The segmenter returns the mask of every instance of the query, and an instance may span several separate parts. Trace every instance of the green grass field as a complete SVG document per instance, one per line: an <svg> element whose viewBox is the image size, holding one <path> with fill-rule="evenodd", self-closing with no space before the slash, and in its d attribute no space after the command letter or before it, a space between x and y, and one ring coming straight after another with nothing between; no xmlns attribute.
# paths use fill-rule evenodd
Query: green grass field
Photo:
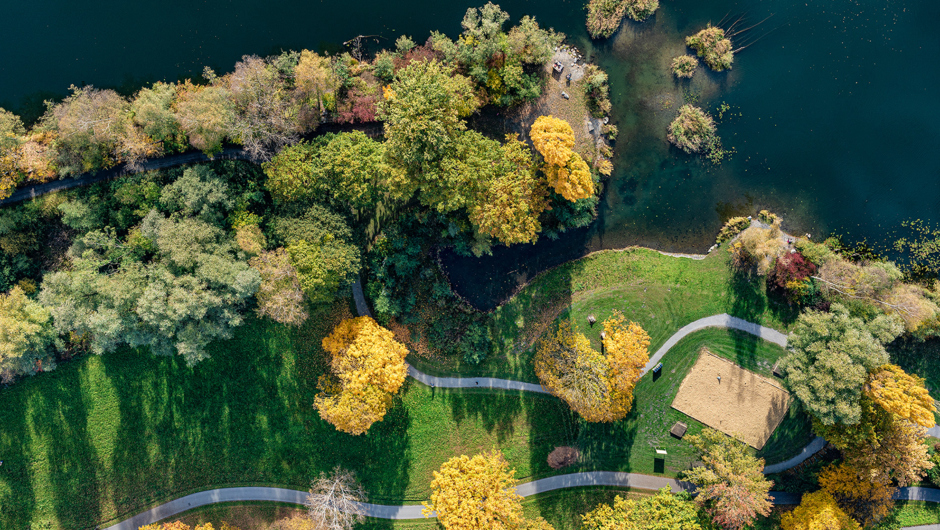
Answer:
<svg viewBox="0 0 940 530"><path fill-rule="evenodd" d="M314 314L305 327L295 330L250 318L233 339L211 345L212 358L190 369L180 359L152 357L149 352L126 349L103 356L89 356L61 365L56 371L25 379L0 392L0 528L59 529L77 530L111 523L171 499L200 490L237 485L273 485L305 489L314 475L339 465L356 471L374 503L419 503L427 498L432 472L451 456L498 448L504 452L521 482L554 474L545 458L556 445L576 445L583 451L583 461L562 471L617 470L672 475L688 466L693 457L687 445L668 436L672 422L685 417L668 406L702 346L764 375L784 350L743 333L717 329L699 331L680 342L664 359L666 368L660 379L644 378L637 387L634 409L625 420L604 426L584 423L552 396L478 390L454 391L428 388L409 379L386 418L360 438L342 434L321 420L312 407L317 378L326 366L318 343L341 318L352 315L347 301ZM644 324L659 344L685 321L724 311L743 315L748 304L736 304L735 289L714 292L713 300L693 306L692 300L720 287L718 269L726 266L721 258L695 262L664 257L667 271L657 271L658 253L604 253L588 259L583 267L565 266L585 273L574 283L592 288L574 290L572 314L595 313L601 321L615 306ZM787 457L809 437L804 415L794 408L761 454L771 462ZM547 275L548 284L537 282L510 304L525 324L528 317L553 320L569 307L538 312L533 308L549 301L545 294L561 285L559 277ZM766 304L749 319L783 328L786 317ZM583 506L586 501L557 500L540 507L561 520L567 504ZM654 468L653 448L667 448L669 456L664 469ZM629 268L635 273L616 290L603 287ZM505 325L509 308L494 317L494 325ZM500 327L506 337L519 327ZM558 494L561 500L589 494ZM702 428L690 420L690 434ZM643 269L651 278L637 283ZM515 367L500 375L521 372Z"/></svg>

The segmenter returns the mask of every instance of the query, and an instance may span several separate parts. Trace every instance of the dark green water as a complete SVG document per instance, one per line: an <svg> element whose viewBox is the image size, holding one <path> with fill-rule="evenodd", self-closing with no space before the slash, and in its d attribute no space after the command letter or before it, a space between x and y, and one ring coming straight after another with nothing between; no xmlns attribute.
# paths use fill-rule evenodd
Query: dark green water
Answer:
<svg viewBox="0 0 940 530"><path fill-rule="evenodd" d="M643 24L628 23L613 39L592 45L584 32L582 1L514 1L500 3L516 20L527 13L569 35L569 41L587 51L610 73L615 122L620 127L614 177L609 181L597 223L554 242L497 251L495 257L479 260L444 256L456 289L486 307L540 270L597 249L639 244L675 251L704 252L725 217L766 207L785 215L788 230L818 234L839 231L852 237L878 240L904 219L940 220L940 105L937 101L940 58L940 4L928 0L666 1L653 19ZM402 32L423 40L433 28L456 36L464 11L477 2L435 2L426 0L337 2L251 2L240 0L105 2L83 3L49 0L5 6L0 43L0 104L11 109L43 94L61 94L70 83L131 87L142 82L191 75L206 64L224 72L243 54L270 54L282 49L329 48L358 34L382 34L389 46ZM685 52L682 38L730 12L753 24L773 12L774 16L738 42L764 37L737 55L732 72L716 74L699 70L691 83L676 83L666 70L671 57ZM665 127L688 96L713 111L722 101L732 107L718 125L724 144L737 152L718 167L675 151L664 142Z"/></svg>

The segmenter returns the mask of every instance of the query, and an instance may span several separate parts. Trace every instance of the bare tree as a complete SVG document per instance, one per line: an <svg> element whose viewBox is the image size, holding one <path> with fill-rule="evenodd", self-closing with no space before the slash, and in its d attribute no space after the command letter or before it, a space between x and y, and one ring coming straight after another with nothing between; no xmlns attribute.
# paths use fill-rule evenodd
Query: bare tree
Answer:
<svg viewBox="0 0 940 530"><path fill-rule="evenodd" d="M354 473L343 469L337 466L331 474L321 473L318 479L312 481L310 491L306 502L309 518L313 522L315 530L350 530L358 523L362 523L365 519L365 514L361 503L365 502L366 496L364 490L355 478Z"/></svg>

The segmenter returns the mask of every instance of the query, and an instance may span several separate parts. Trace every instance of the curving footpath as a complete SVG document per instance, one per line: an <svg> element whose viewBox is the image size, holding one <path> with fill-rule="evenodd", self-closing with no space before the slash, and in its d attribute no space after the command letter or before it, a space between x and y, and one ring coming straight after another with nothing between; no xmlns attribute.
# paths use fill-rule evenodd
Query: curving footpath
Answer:
<svg viewBox="0 0 940 530"><path fill-rule="evenodd" d="M218 489L196 493L174 500L104 529L109 530L136 530L141 526L151 524L195 508L222 502L255 501L268 501L304 505L308 492L274 487L240 487ZM691 490L691 484L665 478L630 473L597 471L555 476L519 485L515 488L519 495L526 497L558 489L589 486L619 486L651 490L668 487L674 492ZM424 518L422 505L395 506L360 503L363 512L367 517L398 520ZM893 497L897 500L915 500L940 503L940 490L936 489L911 487L899 489ZM800 495L783 492L769 492L775 504L799 504ZM940 525L926 525L909 528L919 530L940 530Z"/></svg>
<svg viewBox="0 0 940 530"><path fill-rule="evenodd" d="M188 495L156 507L105 529L110 530L136 530L141 526L153 523L195 508L222 502L255 501L272 501L303 505L308 492L272 487L238 487L211 490ZM515 491L524 497L564 488L598 486L618 486L650 490L668 487L674 492L693 490L693 485L670 478L623 472L594 471L553 476L518 485ZM777 331L724 313L697 320L683 327L670 337L648 362L642 373L646 373L661 360L663 356L685 336L705 328L716 327L741 330L784 347L787 345L787 336ZM427 385L448 388L485 388L548 393L540 385L496 378L431 377L408 365L408 375ZM361 503L362 512L369 517L385 519L423 519L422 505L395 506ZM826 441L818 436L796 456L784 462L765 467L765 473L777 473L796 466L823 448ZM940 489L910 487L898 489L894 499L940 502ZM353 295L358 314L364 316L372 316L359 281L353 285ZM769 492L775 504L799 504L800 495L784 492ZM940 530L940 525L912 526L910 530Z"/></svg>

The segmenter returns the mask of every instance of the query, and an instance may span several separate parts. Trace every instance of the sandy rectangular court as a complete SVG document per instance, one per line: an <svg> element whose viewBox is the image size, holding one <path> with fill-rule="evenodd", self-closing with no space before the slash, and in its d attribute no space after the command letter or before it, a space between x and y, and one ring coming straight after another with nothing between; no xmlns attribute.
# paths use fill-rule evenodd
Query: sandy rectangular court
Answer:
<svg viewBox="0 0 940 530"><path fill-rule="evenodd" d="M785 416L790 402L790 394L774 381L744 369L727 360L716 356L703 348L697 361L683 381L671 406L704 424L730 435L757 449L761 449Z"/></svg>

